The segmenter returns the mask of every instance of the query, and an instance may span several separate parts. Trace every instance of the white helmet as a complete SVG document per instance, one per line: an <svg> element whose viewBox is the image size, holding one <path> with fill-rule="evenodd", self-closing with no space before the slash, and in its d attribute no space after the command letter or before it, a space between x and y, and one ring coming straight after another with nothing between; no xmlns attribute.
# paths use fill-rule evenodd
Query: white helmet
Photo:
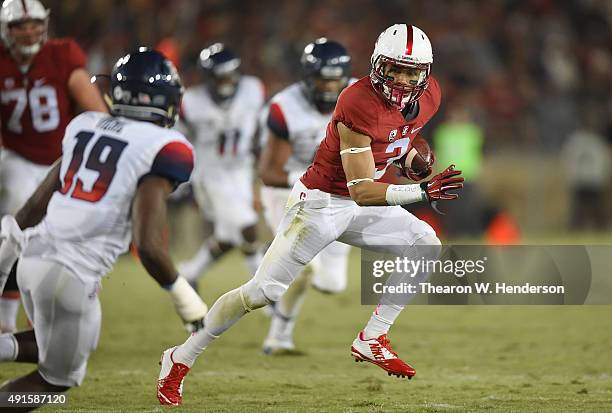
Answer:
<svg viewBox="0 0 612 413"><path fill-rule="evenodd" d="M33 19L42 21L44 25L44 31L41 39L37 44L26 46L18 46L18 51L24 55L34 55L39 51L42 44L46 41L49 11L37 0L5 0L0 11L0 34L3 41L7 48L15 46L14 41L9 34L9 25L20 21Z"/></svg>
<svg viewBox="0 0 612 413"><path fill-rule="evenodd" d="M371 70L370 77L373 87L389 102L401 110L407 105L417 100L423 93L427 87L433 56L431 44L426 34L415 26L403 24L394 24L381 33L377 39L371 59ZM384 74L385 67L389 64L403 68L412 68L420 70L419 79L412 85L407 85L395 82L393 78Z"/></svg>

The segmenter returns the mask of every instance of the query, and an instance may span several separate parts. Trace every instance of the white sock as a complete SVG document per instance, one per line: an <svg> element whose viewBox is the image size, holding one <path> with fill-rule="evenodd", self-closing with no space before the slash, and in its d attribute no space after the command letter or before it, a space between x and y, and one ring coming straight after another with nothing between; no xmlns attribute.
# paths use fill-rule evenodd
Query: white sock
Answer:
<svg viewBox="0 0 612 413"><path fill-rule="evenodd" d="M404 306L393 305L385 305L379 304L376 308L371 317L364 330L365 339L377 338L383 334L387 334L391 326L404 308Z"/></svg>
<svg viewBox="0 0 612 413"><path fill-rule="evenodd" d="M184 343L176 348L173 355L174 360L190 367L194 364L196 359L204 350L209 344L241 318L247 311L244 306L239 287L221 296L213 305L207 314L204 321L204 329L192 334Z"/></svg>
<svg viewBox="0 0 612 413"><path fill-rule="evenodd" d="M13 361L17 358L18 352L18 343L14 335L9 333L0 334L0 362L8 362Z"/></svg>
<svg viewBox="0 0 612 413"><path fill-rule="evenodd" d="M16 329L16 322L19 309L20 299L18 298L14 298L0 297L0 332L14 332Z"/></svg>
<svg viewBox="0 0 612 413"><path fill-rule="evenodd" d="M293 341L293 332L295 324L295 319L288 319L276 314L272 316L270 328L268 335L268 337L273 337L279 340L286 341Z"/></svg>
<svg viewBox="0 0 612 413"><path fill-rule="evenodd" d="M274 311L283 318L288 319L292 319L296 318L303 304L312 273L307 267L293 282L277 303Z"/></svg>
<svg viewBox="0 0 612 413"><path fill-rule="evenodd" d="M307 266L283 295L274 308L268 337L274 337L280 340L289 341L293 341L293 332L295 324L295 320L303 304L312 273L312 272Z"/></svg>
<svg viewBox="0 0 612 413"><path fill-rule="evenodd" d="M263 257L263 253L259 250L252 254L244 254L248 270L251 277L255 274L260 264Z"/></svg>

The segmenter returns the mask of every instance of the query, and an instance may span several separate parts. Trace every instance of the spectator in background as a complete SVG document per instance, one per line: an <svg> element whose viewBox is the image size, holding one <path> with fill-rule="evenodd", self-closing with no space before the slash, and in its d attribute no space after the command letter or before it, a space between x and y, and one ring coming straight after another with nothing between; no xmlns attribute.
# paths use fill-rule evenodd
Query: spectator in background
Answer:
<svg viewBox="0 0 612 413"><path fill-rule="evenodd" d="M611 158L610 151L610 146L599 132L595 123L597 118L592 110L588 107L585 111L583 126L572 133L563 146L561 152L561 159L571 191L571 219L570 223L571 229L586 229L603 230L607 229L609 212L606 203L606 193L610 183Z"/></svg>
<svg viewBox="0 0 612 413"><path fill-rule="evenodd" d="M472 120L472 115L467 107L457 102L459 104L451 104L447 119L434 130L433 139L437 165L456 164L457 169L462 170L465 179L464 186L461 196L462 201L452 205L445 205L447 213L443 221L443 232L449 236L475 236L480 235L483 229L482 203L478 185L482 161L482 155L484 139L482 128Z"/></svg>

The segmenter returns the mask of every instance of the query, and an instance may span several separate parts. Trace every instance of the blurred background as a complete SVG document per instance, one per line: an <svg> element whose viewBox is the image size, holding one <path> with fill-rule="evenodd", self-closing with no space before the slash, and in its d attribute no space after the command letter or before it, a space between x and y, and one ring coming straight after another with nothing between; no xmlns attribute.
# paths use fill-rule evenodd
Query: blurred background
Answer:
<svg viewBox="0 0 612 413"><path fill-rule="evenodd" d="M611 160L612 130L612 2L608 0L495 0L487 1L327 0L257 1L122 0L46 0L42 3L51 9L51 36L73 36L88 53L90 72L107 74L115 60L128 50L140 45L155 46L176 62L187 86L201 81L196 65L199 50L213 42L222 41L241 53L243 72L261 77L267 88L268 97L300 78L299 57L305 45L321 35L342 42L353 56L354 77L368 75L369 60L377 35L390 24L404 22L418 26L429 35L434 49L433 75L442 82L443 106L423 132L433 146L439 165L454 163L463 170L468 182L461 201L445 216L434 215L428 210L417 211L447 237L483 237L493 243L513 243L532 236L584 233L609 233L612 207Z"/></svg>

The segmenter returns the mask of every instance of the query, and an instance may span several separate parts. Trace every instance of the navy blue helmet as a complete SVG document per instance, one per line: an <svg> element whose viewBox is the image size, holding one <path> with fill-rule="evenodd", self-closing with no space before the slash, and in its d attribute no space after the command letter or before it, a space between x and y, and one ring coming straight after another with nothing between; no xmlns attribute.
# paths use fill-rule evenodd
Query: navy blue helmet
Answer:
<svg viewBox="0 0 612 413"><path fill-rule="evenodd" d="M167 127L173 126L178 117L181 98L184 90L177 71L173 64L160 53L154 50L142 47L137 50L127 54L119 59L115 65L111 74L110 84L112 105L110 109L113 114L139 120L155 122Z"/></svg>
<svg viewBox="0 0 612 413"><path fill-rule="evenodd" d="M338 97L341 92L348 84L351 72L351 58L346 49L340 43L323 38L320 38L306 46L302 55L301 61L304 90L307 96L320 112L325 113L332 111L336 104Z"/></svg>
<svg viewBox="0 0 612 413"><path fill-rule="evenodd" d="M241 62L240 58L231 50L221 43L215 43L204 49L200 52L199 60L199 64L204 73L204 81L214 101L219 103L231 98L235 95L241 75L239 70Z"/></svg>

